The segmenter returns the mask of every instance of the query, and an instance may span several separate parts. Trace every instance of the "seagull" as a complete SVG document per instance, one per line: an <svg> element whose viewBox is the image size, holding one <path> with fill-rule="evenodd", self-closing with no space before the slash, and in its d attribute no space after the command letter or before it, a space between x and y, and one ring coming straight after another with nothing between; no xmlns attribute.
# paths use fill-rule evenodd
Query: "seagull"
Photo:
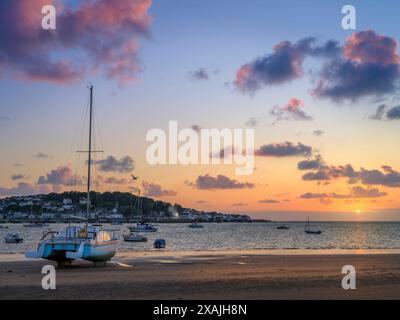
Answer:
<svg viewBox="0 0 400 320"><path fill-rule="evenodd" d="M131 176L134 181L138 179L139 177L132 175Z"/></svg>

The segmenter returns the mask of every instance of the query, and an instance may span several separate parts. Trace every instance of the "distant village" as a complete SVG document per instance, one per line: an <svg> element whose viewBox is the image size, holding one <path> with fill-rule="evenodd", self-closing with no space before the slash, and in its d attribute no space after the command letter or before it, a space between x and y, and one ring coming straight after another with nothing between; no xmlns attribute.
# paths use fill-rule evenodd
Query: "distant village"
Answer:
<svg viewBox="0 0 400 320"><path fill-rule="evenodd" d="M140 213L136 210L134 204L137 198L131 194L118 192L112 193L97 193L93 192L91 195L91 207L89 221L101 223L115 223L140 221L159 222L188 222L192 221L205 222L248 222L252 221L248 215L238 214L227 214L215 212L211 212L199 211L194 209L184 208L178 204L172 205L168 203L144 197L140 198L142 209ZM0 199L0 223L14 223L35 222L58 223L78 222L87 219L86 208L87 204L85 194L77 192L68 192L70 193L28 196L17 196Z"/></svg>

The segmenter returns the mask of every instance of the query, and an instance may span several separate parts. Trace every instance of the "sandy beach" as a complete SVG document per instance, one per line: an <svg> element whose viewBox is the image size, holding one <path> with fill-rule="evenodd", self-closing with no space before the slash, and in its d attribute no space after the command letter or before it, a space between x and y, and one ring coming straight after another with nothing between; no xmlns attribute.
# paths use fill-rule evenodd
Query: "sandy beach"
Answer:
<svg viewBox="0 0 400 320"><path fill-rule="evenodd" d="M47 261L32 261L8 258L1 259L0 266L0 299L7 299L400 299L400 254L329 254L325 255L297 254L288 255L268 254L260 252L203 252L191 253L173 252L120 254L105 267L95 267L87 263L75 263L72 267L57 269L57 290L42 290L41 285L41 268ZM341 270L343 265L353 265L357 271L357 290L343 290L341 286L342 275Z"/></svg>

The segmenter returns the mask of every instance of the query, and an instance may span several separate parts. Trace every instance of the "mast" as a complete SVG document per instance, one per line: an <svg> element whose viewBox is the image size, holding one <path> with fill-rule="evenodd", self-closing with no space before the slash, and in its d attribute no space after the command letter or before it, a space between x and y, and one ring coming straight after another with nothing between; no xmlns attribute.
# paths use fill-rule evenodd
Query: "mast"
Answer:
<svg viewBox="0 0 400 320"><path fill-rule="evenodd" d="M92 140L92 122L93 102L93 85L89 86L90 92L90 102L89 129L89 133L88 154L88 164L87 185L87 216L86 225L88 225L88 223L90 216L90 195L91 175L91 166Z"/></svg>

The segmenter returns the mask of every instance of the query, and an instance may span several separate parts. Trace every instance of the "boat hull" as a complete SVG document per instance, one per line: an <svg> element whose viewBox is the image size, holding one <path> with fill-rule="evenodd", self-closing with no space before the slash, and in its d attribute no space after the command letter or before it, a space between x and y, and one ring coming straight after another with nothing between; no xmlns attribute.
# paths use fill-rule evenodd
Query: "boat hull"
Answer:
<svg viewBox="0 0 400 320"><path fill-rule="evenodd" d="M131 227L127 228L132 232L148 233L155 232L158 230L156 228L152 229L146 229Z"/></svg>
<svg viewBox="0 0 400 320"><path fill-rule="evenodd" d="M93 243L90 241L83 241L80 243L40 243L36 252L28 252L26 255L27 258L39 258L59 262L57 263L70 262L77 259L81 259L93 262L103 262L111 260L117 250L118 244L118 240L114 240L101 243Z"/></svg>
<svg viewBox="0 0 400 320"><path fill-rule="evenodd" d="M319 231L306 231L308 230L304 231L308 234L320 234L323 232Z"/></svg>

